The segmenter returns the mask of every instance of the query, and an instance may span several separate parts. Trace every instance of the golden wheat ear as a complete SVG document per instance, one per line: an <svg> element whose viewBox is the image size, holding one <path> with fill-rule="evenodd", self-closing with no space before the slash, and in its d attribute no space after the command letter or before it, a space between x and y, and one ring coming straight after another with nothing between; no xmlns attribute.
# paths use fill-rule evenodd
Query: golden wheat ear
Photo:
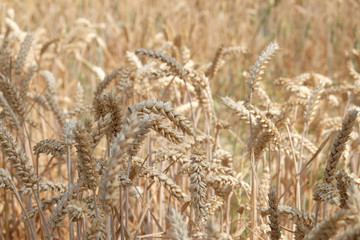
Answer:
<svg viewBox="0 0 360 240"><path fill-rule="evenodd" d="M275 187L271 187L268 195L269 201L268 199L269 211L269 217L270 223L269 225L271 229L270 234L270 236L271 240L279 240L281 237L280 218L280 216L278 208L278 203L276 189Z"/></svg>
<svg viewBox="0 0 360 240"><path fill-rule="evenodd" d="M252 67L251 68L247 84L250 90L250 92L252 92L256 91L265 69L268 62L277 50L279 50L279 46L277 42L275 41L269 44L258 57L256 61Z"/></svg>
<svg viewBox="0 0 360 240"><path fill-rule="evenodd" d="M139 49L135 51L136 56L137 55L142 55L150 57L158 60L164 63L169 66L171 71L175 73L175 75L183 79L185 79L186 70L173 58L161 52L153 50L143 49Z"/></svg>
<svg viewBox="0 0 360 240"><path fill-rule="evenodd" d="M20 51L19 52L17 56L15 61L14 70L17 75L20 75L22 72L25 62L27 56L31 47L34 38L34 34L32 33L28 33L25 38L21 45Z"/></svg>
<svg viewBox="0 0 360 240"><path fill-rule="evenodd" d="M123 126L120 132L117 136L113 138L112 143L110 150L110 155L111 157L107 163L105 170L102 175L101 178L99 193L99 199L103 208L104 212L109 213L112 207L116 206L119 196L120 178L119 180L120 171L124 168L126 161L126 155L130 146L134 143L136 134L139 132L139 128L140 122L135 113L131 115L125 118L123 122Z"/></svg>
<svg viewBox="0 0 360 240"><path fill-rule="evenodd" d="M338 132L337 136L334 141L330 151L330 154L327 161L325 170L324 171L324 182L330 183L334 180L335 176L336 168L338 162L341 156L345 149L346 144L350 137L350 135L356 122L358 111L359 110L355 109L354 110L348 113L343 121L342 125L342 129Z"/></svg>
<svg viewBox="0 0 360 240"><path fill-rule="evenodd" d="M25 153L15 140L12 134L8 130L5 126L4 127L0 121L0 146L4 154L7 156L9 161L12 165L15 171L14 171L18 178L21 182L23 184L28 188L32 189L39 180L33 168L30 164L29 160Z"/></svg>

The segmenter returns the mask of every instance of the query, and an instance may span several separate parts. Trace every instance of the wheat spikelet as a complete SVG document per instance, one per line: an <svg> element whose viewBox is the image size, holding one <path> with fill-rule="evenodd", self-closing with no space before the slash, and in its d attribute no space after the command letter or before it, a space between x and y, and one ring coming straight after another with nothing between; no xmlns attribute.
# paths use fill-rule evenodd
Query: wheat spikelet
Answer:
<svg viewBox="0 0 360 240"><path fill-rule="evenodd" d="M205 169L207 172L211 172L217 174L224 175L235 176L236 174L236 172L232 169L228 167L218 166L220 165L214 164L208 164Z"/></svg>
<svg viewBox="0 0 360 240"><path fill-rule="evenodd" d="M305 137L303 137L299 134L295 132L293 133L291 133L292 141L293 139L294 143L299 143L302 139L303 141L303 145L306 150L313 155L315 154L318 148L312 141ZM285 136L284 139L285 140L289 138L289 136Z"/></svg>
<svg viewBox="0 0 360 240"><path fill-rule="evenodd" d="M100 216L97 217L92 219L91 222L91 226L86 233L84 239L89 240L104 240L108 239L106 237L105 224L103 218Z"/></svg>
<svg viewBox="0 0 360 240"><path fill-rule="evenodd" d="M207 206L206 195L206 191L205 170L206 166L205 159L205 153L200 150L194 149L190 158L191 160L189 172L190 178L190 185L189 190L191 194L191 199L192 201L191 206L194 208L195 214L200 221L200 224L204 223L205 219Z"/></svg>
<svg viewBox="0 0 360 240"><path fill-rule="evenodd" d="M262 169L262 173L261 176L259 189L260 189L259 203L258 203L261 208L266 207L266 206L268 203L268 194L265 193L269 193L270 189L271 181L271 176L269 167L265 165Z"/></svg>
<svg viewBox="0 0 360 240"><path fill-rule="evenodd" d="M85 202L81 201L74 200L70 200L67 205L66 210L69 216L69 221L76 222L74 221L79 221L83 219L85 219L88 214L89 211Z"/></svg>
<svg viewBox="0 0 360 240"><path fill-rule="evenodd" d="M304 114L304 121L308 123L307 124L311 125L310 124L313 120L317 110L318 110L319 106L319 102L321 97L321 94L323 90L324 84L323 82L320 82L315 88L308 101Z"/></svg>
<svg viewBox="0 0 360 240"><path fill-rule="evenodd" d="M224 203L224 199L220 197L215 195L216 196L211 196L209 199L209 205L207 211L207 215L209 216L214 215L218 208L220 208Z"/></svg>
<svg viewBox="0 0 360 240"><path fill-rule="evenodd" d="M94 200L94 196L88 196L90 197L83 198L82 201L87 204L87 208L86 206L87 210L88 208L87 215L92 219L99 217L103 218L104 217L104 213L102 211L98 202Z"/></svg>
<svg viewBox="0 0 360 240"><path fill-rule="evenodd" d="M122 70L122 68L117 68L103 79L98 85L95 92L94 91L94 96L96 97L101 95L106 88L113 80L119 76Z"/></svg>
<svg viewBox="0 0 360 240"><path fill-rule="evenodd" d="M285 88L288 93L288 95L292 96L294 98L302 99L307 103L306 99L307 100L308 100L311 94L311 89L307 86L299 85L292 82L288 84L287 84Z"/></svg>
<svg viewBox="0 0 360 240"><path fill-rule="evenodd" d="M188 47L183 45L180 50L181 52L181 62L182 64L187 66L188 65L189 65L190 60L191 56L191 52L189 48Z"/></svg>
<svg viewBox="0 0 360 240"><path fill-rule="evenodd" d="M351 178L344 170L340 169L338 173L336 175L336 179L337 183L336 185L339 192L340 198L340 208L347 208L347 200L349 196L348 197L347 192L350 186L352 180Z"/></svg>
<svg viewBox="0 0 360 240"><path fill-rule="evenodd" d="M121 69L119 80L116 86L116 90L121 93L126 94L126 96L130 98L132 95L133 86L132 83L132 71L128 68L125 67Z"/></svg>
<svg viewBox="0 0 360 240"><path fill-rule="evenodd" d="M248 49L247 51L246 47L242 46L233 46L229 47L225 47L223 50L223 56L234 55L238 55L236 54L243 53L243 54L247 53Z"/></svg>
<svg viewBox="0 0 360 240"><path fill-rule="evenodd" d="M184 141L184 137L178 132L165 124L161 122L153 121L154 125L152 126L152 130L153 129L161 135L170 141L176 144L179 144L183 142Z"/></svg>
<svg viewBox="0 0 360 240"><path fill-rule="evenodd" d="M302 225L301 229L305 232L301 233L304 235L312 229L314 224L314 218L312 214L307 212L303 212L295 209L291 207L279 205L278 210L280 214L285 216L296 224L298 225ZM261 210L261 215L264 216L269 215L270 211L269 207Z"/></svg>
<svg viewBox="0 0 360 240"><path fill-rule="evenodd" d="M61 198L65 193L61 194L63 195L54 195L49 198L51 199L43 200L42 199L41 204L42 210L46 210L51 209L54 205L58 203ZM33 208L33 209L27 212L29 218L33 218L37 216L39 213L39 209L36 207ZM21 217L24 221L26 218L25 213L24 215L23 213ZM29 190L24 188L25 192Z"/></svg>
<svg viewBox="0 0 360 240"><path fill-rule="evenodd" d="M126 58L131 67L135 69L140 69L144 66L143 65L140 60L136 55L135 53L128 51L126 51Z"/></svg>
<svg viewBox="0 0 360 240"><path fill-rule="evenodd" d="M142 187L138 186L130 186L128 190L129 190L129 196L134 197L137 199L140 199L144 192L144 189Z"/></svg>
<svg viewBox="0 0 360 240"><path fill-rule="evenodd" d="M56 84L56 80L54 76L50 71L44 70L42 71L40 71L40 77L41 75L44 79L46 83L47 87L47 92L49 92L51 96L55 96L57 91Z"/></svg>
<svg viewBox="0 0 360 240"><path fill-rule="evenodd" d="M40 56L41 56L46 52L50 45L59 41L60 41L61 37L62 36L57 36L55 37L54 37L50 39L42 45L40 52Z"/></svg>
<svg viewBox="0 0 360 240"><path fill-rule="evenodd" d="M42 97L38 95L34 94L30 92L27 92L26 97L27 99L32 101L37 104L37 105L42 107L43 109L48 110L49 110L49 107L47 101Z"/></svg>
<svg viewBox="0 0 360 240"><path fill-rule="evenodd" d="M111 114L106 114L105 116L100 118L97 123L96 127L93 130L91 134L91 148L94 149L98 144L102 138L107 132L111 121Z"/></svg>
<svg viewBox="0 0 360 240"><path fill-rule="evenodd" d="M321 74L316 73L312 72L308 72L310 73L303 73L295 77L294 81L300 85L308 85L315 86L321 82L325 83L323 84L327 86L333 84L333 81L329 78Z"/></svg>
<svg viewBox="0 0 360 240"><path fill-rule="evenodd" d="M75 108L71 110L66 112L67 113L64 113L65 118L68 119L72 118L73 117L81 114L90 110L91 108L91 106L89 105L85 105L83 106L75 107Z"/></svg>
<svg viewBox="0 0 360 240"><path fill-rule="evenodd" d="M162 115L170 120L184 132L185 132L191 136L195 135L194 134L194 130L189 120L186 119L182 114L178 112L167 103L160 101L146 100L135 104L132 108L132 109L138 112L150 113L152 112L153 113Z"/></svg>
<svg viewBox="0 0 360 240"><path fill-rule="evenodd" d="M11 83L9 79L4 76L5 75L0 74L0 90L2 90L5 98L12 109L17 115L20 120L21 118L21 120L25 118L25 110L24 103L21 99L19 92L16 90L15 86Z"/></svg>
<svg viewBox="0 0 360 240"><path fill-rule="evenodd" d="M10 106L6 100L3 95L0 95L0 106L1 106L3 110L2 113L4 114L4 118L6 116L8 119L8 123L9 121L10 126L17 130L20 129L20 125L19 121L17 117Z"/></svg>
<svg viewBox="0 0 360 240"><path fill-rule="evenodd" d="M322 129L326 129L331 127L335 127L334 126L338 128L339 129L341 129L342 123L342 119L343 121L342 117L335 117L333 118L327 118L323 119L320 123L320 128Z"/></svg>
<svg viewBox="0 0 360 240"><path fill-rule="evenodd" d="M251 144L253 145L255 159L258 159L261 154L266 147L267 147L269 142L273 139L273 135L271 132L263 131L255 137L255 141Z"/></svg>
<svg viewBox="0 0 360 240"><path fill-rule="evenodd" d="M329 239L336 234L338 230L346 225L345 221L343 220L347 215L346 211L342 210L339 210L335 215L331 216L324 221L322 222L309 232L304 239L305 240L325 240Z"/></svg>
<svg viewBox="0 0 360 240"><path fill-rule="evenodd" d="M80 189L77 185L73 185L66 193L65 192L59 200L57 204L57 205L52 213L48 222L48 226L49 226L52 233L53 234L56 227L61 226L66 215L67 211L67 206L69 202L73 197L74 192Z"/></svg>
<svg viewBox="0 0 360 240"><path fill-rule="evenodd" d="M237 103L230 98L228 97L222 97L221 99L223 103L224 104L232 110L233 110L236 115L240 117L240 119L245 120L247 124L248 123L250 122L249 111L244 105L244 103L243 101L237 102Z"/></svg>
<svg viewBox="0 0 360 240"><path fill-rule="evenodd" d="M38 66L36 65L32 65L34 66L29 67L28 72L27 70L26 74L21 83L21 87L19 93L19 94L22 99L22 101L24 101L27 95L28 90L30 82L35 72L38 68Z"/></svg>
<svg viewBox="0 0 360 240"><path fill-rule="evenodd" d="M69 121L71 122L66 122L63 127L61 135L61 139L63 144L68 147L72 146L75 142L74 137L74 130L76 126L77 122L75 121Z"/></svg>
<svg viewBox="0 0 360 240"><path fill-rule="evenodd" d="M203 106L207 113L211 116L214 114L213 110L214 102L213 104L212 94L209 81L209 78L202 73L197 72L199 71L189 70L191 71L187 71L187 76L190 80L194 88L198 101L201 106Z"/></svg>
<svg viewBox="0 0 360 240"><path fill-rule="evenodd" d="M355 226L354 228L350 228L344 232L336 235L334 238L334 240L356 240L360 238L360 226Z"/></svg>
<svg viewBox="0 0 360 240"><path fill-rule="evenodd" d="M45 98L47 101L49 105L52 112L53 112L56 119L61 126L63 126L64 125L66 121L65 119L65 115L61 108L60 107L58 103L54 97L54 96L49 93L51 92L46 92L45 94Z"/></svg>
<svg viewBox="0 0 360 240"><path fill-rule="evenodd" d="M10 42L8 37L5 37L3 40L0 51L0 73L6 76L10 76L11 72L10 74L11 67L10 69L11 61L11 51L8 45L9 45L9 41Z"/></svg>
<svg viewBox="0 0 360 240"><path fill-rule="evenodd" d="M186 224L181 215L182 214L177 213L170 205L168 214L166 217L169 222L170 226L170 228L168 234L170 237L176 240L189 240L188 235L187 225Z"/></svg>
<svg viewBox="0 0 360 240"><path fill-rule="evenodd" d="M39 192L56 192L63 193L67 191L68 190L66 184L57 182L47 181L40 181L38 185L39 185ZM37 185L36 185L32 188L34 189L28 188L21 188L19 192L20 192L25 195L26 195L30 194L33 189L36 190L37 190Z"/></svg>
<svg viewBox="0 0 360 240"><path fill-rule="evenodd" d="M234 187L238 185L238 182L236 178L230 175L218 175L212 178L207 181L207 185L215 190L215 194L223 198L226 198L230 193L233 189Z"/></svg>
<svg viewBox="0 0 360 240"><path fill-rule="evenodd" d="M210 67L206 72L205 74L208 78L212 79L214 75L215 76L219 69L219 65L223 54L224 48L224 47L225 46L221 45L216 52L215 56Z"/></svg>
<svg viewBox="0 0 360 240"><path fill-rule="evenodd" d="M307 105L307 101L304 99L294 98L290 98L290 99L286 101L283 105L285 107L303 106L306 106Z"/></svg>
<svg viewBox="0 0 360 240"><path fill-rule="evenodd" d="M166 161L172 162L172 161L180 163L182 165L188 164L190 161L181 150L168 147L163 147L165 148L160 148L155 151L155 156L154 163Z"/></svg>
<svg viewBox="0 0 360 240"><path fill-rule="evenodd" d="M43 181L39 183L40 191L42 192L46 191L51 192L49 191L63 193L67 191L68 190L66 184L57 182L47 181Z"/></svg>
<svg viewBox="0 0 360 240"><path fill-rule="evenodd" d="M36 155L38 155L41 153L42 153L50 154L54 156L61 157L64 153L65 155L65 147L63 143L58 141L54 139L46 139L41 141L34 146L33 150Z"/></svg>
<svg viewBox="0 0 360 240"><path fill-rule="evenodd" d="M161 135L166 138L170 141L174 143L179 144L183 142L183 137L181 134L165 124L164 125L161 121L161 117L152 113L150 114L144 114L141 120L148 123L146 127L152 129L157 132Z"/></svg>
<svg viewBox="0 0 360 240"><path fill-rule="evenodd" d="M351 183L347 191L348 198L346 202L347 209L344 210L346 210L348 215L347 220L346 218L347 223L351 223L351 224L355 225L360 223L360 191L358 187ZM344 209L340 209L339 211L342 210Z"/></svg>
<svg viewBox="0 0 360 240"><path fill-rule="evenodd" d="M110 93L104 96L104 98L106 109L106 114L110 112L111 118L110 124L108 127L108 132L111 138L117 134L121 129L123 115L121 109L122 106L120 98L112 92L110 92ZM105 117L105 115L102 116Z"/></svg>
<svg viewBox="0 0 360 240"><path fill-rule="evenodd" d="M106 99L105 94L99 96L94 98L93 101L93 106L94 116L95 120L99 120L101 117L105 117L106 114L108 114L108 109L106 105Z"/></svg>
<svg viewBox="0 0 360 240"><path fill-rule="evenodd" d="M360 92L360 86L354 85L342 85L338 86L334 86L327 88L325 88L321 96L321 98L324 98L330 95L336 95L345 93L350 92L354 94L356 94Z"/></svg>
<svg viewBox="0 0 360 240"><path fill-rule="evenodd" d="M254 97L256 97L258 98L260 103L261 103L261 106L266 107L273 105L273 103L270 97L267 93L265 89L264 88L260 82L259 85L257 88L256 92L254 92Z"/></svg>
<svg viewBox="0 0 360 240"><path fill-rule="evenodd" d="M84 99L84 89L79 81L76 85L75 90L74 105L74 109L77 109L82 107Z"/></svg>
<svg viewBox="0 0 360 240"><path fill-rule="evenodd" d="M262 113L258 108L253 105L249 104L246 104L245 106L249 111L252 114L263 129L265 131L271 135L273 142L277 145L281 145L281 137L279 132L277 128L274 123L263 114Z"/></svg>
<svg viewBox="0 0 360 240"><path fill-rule="evenodd" d="M129 156L136 156L140 149L142 143L146 138L150 130L150 127L153 126L154 117L153 114L146 114L146 115L142 117L141 122L139 126L139 130L134 137L134 140L130 147L129 146L128 152Z"/></svg>
<svg viewBox="0 0 360 240"><path fill-rule="evenodd" d="M141 175L145 176L147 178L154 179L152 180L157 181L161 184L173 195L179 200L182 201L188 201L189 199L188 195L178 186L175 184L173 180L159 170L150 166L143 171Z"/></svg>
<svg viewBox="0 0 360 240"><path fill-rule="evenodd" d="M13 192L15 189L14 185L12 181L8 171L2 168L0 168L0 188L7 189Z"/></svg>
<svg viewBox="0 0 360 240"><path fill-rule="evenodd" d="M182 113L184 114L190 111L191 109L191 105L193 108L197 108L199 105L200 104L197 101L186 103L177 107L176 108L177 111Z"/></svg>
<svg viewBox="0 0 360 240"><path fill-rule="evenodd" d="M331 204L338 204L339 202L339 197L338 193L333 184L324 182L319 182L321 183L317 183L313 189L313 199L316 201L325 201L330 203Z"/></svg>
<svg viewBox="0 0 360 240"><path fill-rule="evenodd" d="M298 160L298 159L302 159L302 161L306 161L305 160L303 157L302 158L297 150L296 152L295 150L294 155L292 149L290 147L283 145L281 145L279 146L274 147L272 145L270 148L271 151L279 151L286 154L286 156L292 159L294 158Z"/></svg>
<svg viewBox="0 0 360 240"><path fill-rule="evenodd" d="M233 238L228 234L224 232L221 232L220 228L217 224L210 221L209 221L206 227L206 239L211 240L233 240Z"/></svg>
<svg viewBox="0 0 360 240"><path fill-rule="evenodd" d="M219 164L219 163L225 167L232 168L233 168L233 161L232 154L229 152L225 150L221 149L216 149L213 155L213 162Z"/></svg>

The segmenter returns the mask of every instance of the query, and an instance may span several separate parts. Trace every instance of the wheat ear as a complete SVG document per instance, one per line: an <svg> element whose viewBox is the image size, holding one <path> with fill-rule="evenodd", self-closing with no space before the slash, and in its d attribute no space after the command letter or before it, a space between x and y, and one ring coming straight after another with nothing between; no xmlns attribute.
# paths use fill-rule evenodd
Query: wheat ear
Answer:
<svg viewBox="0 0 360 240"><path fill-rule="evenodd" d="M326 166L324 173L324 182L331 183L333 180L335 176L336 167L339 160L341 156L345 149L346 144L350 137L353 127L355 124L358 112L358 111L359 110L355 109L354 110L347 114L346 118L344 119L342 124L342 128L338 133L336 138L335 139L331 148L330 154L327 161Z"/></svg>
<svg viewBox="0 0 360 240"><path fill-rule="evenodd" d="M93 149L91 143L91 135L86 130L83 124L79 122L76 127L74 133L75 137L77 153L78 164L77 167L79 174L80 182L83 186L87 186L91 190L95 191L98 184L99 178L99 174L97 170L95 158L93 155Z"/></svg>
<svg viewBox="0 0 360 240"><path fill-rule="evenodd" d="M32 166L30 166L30 162L24 151L20 148L10 132L0 123L0 145L3 152L7 155L9 160L13 166L16 174L21 182L28 188L33 188L38 181L38 177L36 175Z"/></svg>
<svg viewBox="0 0 360 240"><path fill-rule="evenodd" d="M139 121L136 114L132 114L127 118L125 120L122 129L118 135L112 139L112 145L110 151L111 157L106 167L106 170L103 172L100 186L99 197L103 208L105 212L110 212L111 207L115 206L119 198L119 192L120 182L118 178L120 171L124 165L124 156L125 158L129 147L133 144L134 138L139 130Z"/></svg>
<svg viewBox="0 0 360 240"><path fill-rule="evenodd" d="M189 172L190 178L190 185L189 190L191 194L191 198L192 202L191 205L193 208L197 217L200 221L201 226L205 222L205 218L207 209L206 190L205 171L206 166L205 159L205 154L203 151L195 149L192 154L190 158L191 160Z"/></svg>
<svg viewBox="0 0 360 240"><path fill-rule="evenodd" d="M135 51L136 56L137 55L143 55L157 59L162 62L169 66L171 70L172 71L178 76L183 79L185 79L185 71L181 65L173 58L164 54L164 53L157 51L145 49L139 49Z"/></svg>
<svg viewBox="0 0 360 240"><path fill-rule="evenodd" d="M21 45L20 50L16 58L15 64L14 67L15 72L18 76L22 72L25 61L30 49L32 42L34 38L34 34L32 33L28 33L25 38Z"/></svg>
<svg viewBox="0 0 360 240"><path fill-rule="evenodd" d="M258 86L261 79L262 74L264 73L264 69L266 68L266 65L274 53L279 49L279 44L275 41L269 44L258 57L256 61L252 67L251 68L250 73L247 84L250 89L250 93L251 92L255 91Z"/></svg>
<svg viewBox="0 0 360 240"><path fill-rule="evenodd" d="M278 208L277 198L276 189L275 187L271 187L268 195L269 201L268 199L269 209L270 213L269 214L270 224L269 225L271 229L270 234L270 236L271 240L277 240L281 238L280 218L280 216Z"/></svg>
<svg viewBox="0 0 360 240"><path fill-rule="evenodd" d="M138 112L150 113L152 112L153 113L162 115L170 120L184 132L185 132L191 136L194 136L194 130L190 121L186 119L186 117L182 114L171 107L169 103L167 103L160 101L146 100L135 104L132 108L132 109Z"/></svg>
<svg viewBox="0 0 360 240"><path fill-rule="evenodd" d="M169 207L169 212L166 218L169 221L170 227L168 235L172 238L176 240L188 240L190 239L186 236L188 235L187 225L183 219L180 213L178 213L171 207Z"/></svg>

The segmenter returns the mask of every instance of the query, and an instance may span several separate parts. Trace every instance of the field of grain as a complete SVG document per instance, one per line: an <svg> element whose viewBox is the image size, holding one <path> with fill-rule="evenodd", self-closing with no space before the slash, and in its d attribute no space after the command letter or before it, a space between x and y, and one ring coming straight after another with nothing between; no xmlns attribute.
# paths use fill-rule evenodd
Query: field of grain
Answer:
<svg viewBox="0 0 360 240"><path fill-rule="evenodd" d="M286 239L360 239L360 115L360 24L359 20L360 2L355 0L322 1L318 0L176 0L106 0L102 1L88 0L2 0L0 7L0 240L21 239L108 239L171 239L175 240Z"/></svg>

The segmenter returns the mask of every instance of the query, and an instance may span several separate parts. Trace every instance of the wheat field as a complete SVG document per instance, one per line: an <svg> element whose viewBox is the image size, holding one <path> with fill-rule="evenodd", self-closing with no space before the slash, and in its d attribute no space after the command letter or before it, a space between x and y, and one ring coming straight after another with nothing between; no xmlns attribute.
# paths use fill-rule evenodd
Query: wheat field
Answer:
<svg viewBox="0 0 360 240"><path fill-rule="evenodd" d="M230 0L224 1L106 0L102 1L86 0L2 0L0 7L0 240L21 239L98 239L171 239L175 240L286 239L360 239L360 116L360 24L358 20L360 2L355 0L322 1L318 0Z"/></svg>

